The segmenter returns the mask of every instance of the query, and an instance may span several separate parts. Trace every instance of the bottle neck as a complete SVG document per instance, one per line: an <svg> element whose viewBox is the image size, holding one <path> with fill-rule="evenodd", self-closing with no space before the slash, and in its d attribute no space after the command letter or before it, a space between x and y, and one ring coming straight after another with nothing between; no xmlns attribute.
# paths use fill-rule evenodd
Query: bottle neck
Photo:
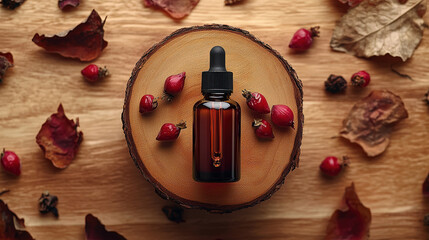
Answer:
<svg viewBox="0 0 429 240"><path fill-rule="evenodd" d="M204 99L212 101L225 101L230 99L230 97L231 93L208 93L204 94Z"/></svg>

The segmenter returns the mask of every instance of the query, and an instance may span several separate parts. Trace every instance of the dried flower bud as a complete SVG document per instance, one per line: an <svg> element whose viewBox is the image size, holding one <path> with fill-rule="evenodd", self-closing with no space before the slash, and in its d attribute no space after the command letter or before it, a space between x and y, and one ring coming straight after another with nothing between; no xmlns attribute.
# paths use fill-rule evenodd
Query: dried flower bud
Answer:
<svg viewBox="0 0 429 240"><path fill-rule="evenodd" d="M325 82L325 89L329 92L334 93L338 93L344 91L347 87L347 82L342 76L336 75L331 74Z"/></svg>
<svg viewBox="0 0 429 240"><path fill-rule="evenodd" d="M182 207L178 206L165 206L161 209L169 220L177 223L184 222L185 222L182 215L183 215L184 210Z"/></svg>
<svg viewBox="0 0 429 240"><path fill-rule="evenodd" d="M45 192L44 194L43 192L39 200L39 209L40 213L45 214L51 212L52 212L55 217L59 217L59 215L58 211L56 207L58 203L58 199L57 196L53 195L50 195L49 192Z"/></svg>

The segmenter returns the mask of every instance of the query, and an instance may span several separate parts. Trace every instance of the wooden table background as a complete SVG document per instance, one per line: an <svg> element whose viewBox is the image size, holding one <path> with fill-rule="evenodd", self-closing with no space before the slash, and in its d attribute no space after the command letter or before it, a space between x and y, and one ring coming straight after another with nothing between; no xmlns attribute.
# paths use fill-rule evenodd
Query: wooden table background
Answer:
<svg viewBox="0 0 429 240"><path fill-rule="evenodd" d="M14 11L0 8L0 51L11 51L15 59L15 67L7 72L6 78L0 86L0 145L17 152L22 160L22 175L17 178L0 171L0 189L7 188L12 191L1 197L20 217L25 217L28 231L38 240L61 239L84 239L84 217L89 212L100 218L109 230L117 231L129 239L321 239L324 235L328 219L340 203L345 187L354 182L361 200L372 212L371 239L428 239L429 231L422 224L423 215L429 212L429 202L423 200L421 185L429 170L428 154L429 107L422 102L423 93L429 88L429 31L426 30L422 41L411 59L405 63L389 57L365 59L331 51L329 42L335 23L346 10L335 0L247 0L244 4L228 7L220 0L201 0L190 16L180 21L174 21L161 12L145 8L140 0L84 0L78 8L69 12L60 12L55 1L43 1L29 0ZM186 223L176 224L167 220L160 210L162 206L170 203L159 198L137 170L129 155L120 120L126 83L136 62L148 48L177 28L208 23L222 23L246 29L279 51L296 70L304 85L304 134L300 167L289 175L284 186L269 200L252 208L238 211L231 214L218 215L196 210L185 210ZM398 126L391 139L390 147L382 156L370 159L357 147L340 138L331 138L338 133L342 120L354 103L374 89L389 89L402 97L411 116ZM102 17L108 15L104 38L110 43L101 56L94 63L108 66L113 76L98 84L89 84L82 80L80 70L88 64L47 53L30 41L35 33L55 34L71 28L85 19L94 7ZM35 141L35 137L42 124L51 113L55 112L61 101L68 117L79 117L84 139L75 161L65 170L57 170L46 160ZM328 96L323 89L323 82L331 72L349 78L355 71L367 69L373 75L370 86L362 90L347 89L347 94ZM315 40L314 47L304 54L292 54L288 48L288 43L295 29L321 25L321 37ZM351 166L341 176L329 181L320 175L318 165L326 155L348 155L352 160ZM38 215L37 201L41 193L47 190L59 196L60 219ZM400 77L389 70L392 63L397 70L412 76L414 81Z"/></svg>

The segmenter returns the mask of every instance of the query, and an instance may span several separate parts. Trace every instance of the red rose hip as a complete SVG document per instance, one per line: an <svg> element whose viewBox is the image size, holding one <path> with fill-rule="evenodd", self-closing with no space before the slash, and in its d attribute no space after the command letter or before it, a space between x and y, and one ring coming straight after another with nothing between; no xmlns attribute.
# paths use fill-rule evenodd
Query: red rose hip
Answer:
<svg viewBox="0 0 429 240"><path fill-rule="evenodd" d="M370 82L370 74L365 71L360 71L358 72L353 74L351 78L352 85L362 87L366 87Z"/></svg>
<svg viewBox="0 0 429 240"><path fill-rule="evenodd" d="M314 37L319 37L319 26L314 27L310 28L310 30L302 28L295 32L289 44L289 48L300 51L303 51L308 49L311 47L313 40Z"/></svg>
<svg viewBox="0 0 429 240"><path fill-rule="evenodd" d="M157 99L155 99L153 95L147 94L141 98L141 100L139 106L139 112L143 114L151 112L157 108L158 104Z"/></svg>
<svg viewBox="0 0 429 240"><path fill-rule="evenodd" d="M271 119L273 123L277 126L282 127L290 127L294 128L294 116L293 112L288 106L284 105L274 105L271 110Z"/></svg>
<svg viewBox="0 0 429 240"><path fill-rule="evenodd" d="M180 133L181 129L185 129L186 127L186 122L182 121L181 122L175 125L171 123L167 123L163 124L156 138L156 140L161 141L171 141L177 139Z"/></svg>
<svg viewBox="0 0 429 240"><path fill-rule="evenodd" d="M270 123L263 119L257 119L259 120L254 120L254 122L252 124L253 128L254 127L256 135L257 136L260 138L265 138L270 139L274 138L274 135Z"/></svg>
<svg viewBox="0 0 429 240"><path fill-rule="evenodd" d="M164 94L163 98L165 98L169 101L170 101L183 90L186 76L186 72L182 72L182 73L176 75L172 75L168 77L165 81L164 88Z"/></svg>
<svg viewBox="0 0 429 240"><path fill-rule="evenodd" d="M21 173L21 165L19 157L13 152L11 151L5 151L5 149L3 149L3 151L1 155L1 162L3 169L7 172L12 174L16 176L19 176Z"/></svg>
<svg viewBox="0 0 429 240"><path fill-rule="evenodd" d="M242 96L246 98L246 102L249 108L255 112L261 114L265 114L270 113L270 109L268 104L267 101L263 95L257 92L251 92L245 89L243 90L242 91Z"/></svg>
<svg viewBox="0 0 429 240"><path fill-rule="evenodd" d="M83 75L84 79L88 81L89 82L95 82L99 80L100 79L107 77L109 74L109 73L106 67L98 67L98 66L94 64L91 64L81 70L81 74Z"/></svg>
<svg viewBox="0 0 429 240"><path fill-rule="evenodd" d="M325 175L333 177L338 175L341 171L344 166L347 166L348 161L346 156L343 157L343 161L344 162L340 163L337 157L333 156L327 156L322 162L319 167L320 167L320 169Z"/></svg>

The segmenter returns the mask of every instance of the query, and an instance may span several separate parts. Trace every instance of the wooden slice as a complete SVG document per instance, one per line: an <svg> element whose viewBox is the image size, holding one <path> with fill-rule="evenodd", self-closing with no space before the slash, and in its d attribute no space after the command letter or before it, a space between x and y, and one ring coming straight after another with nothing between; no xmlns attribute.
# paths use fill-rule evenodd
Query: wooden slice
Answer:
<svg viewBox="0 0 429 240"><path fill-rule="evenodd" d="M150 48L137 63L128 82L125 99L124 110L122 115L123 125L131 156L146 179L153 185L160 196L173 201L187 208L199 208L214 212L227 212L251 206L269 198L284 182L286 175L298 165L303 125L302 96L302 84L292 67L274 50L244 30L224 25L204 25L177 30L159 43ZM193 106L201 97L201 72L209 69L209 50L218 44L226 50L226 68L234 73L234 91L231 97L239 103L242 107L241 180L234 183L201 183L193 181L192 172L192 122ZM242 89L260 92L265 96L271 106L275 104L286 104L293 110L295 117L295 129L283 129L274 127L275 138L271 141L262 141L256 137L251 125L254 117L241 94ZM151 114L142 116L138 110L141 97L146 93L161 97L165 78L184 71L187 75L184 90L170 104L161 100L157 109ZM162 123L177 123L184 119L188 124L188 128L181 131L179 138L171 143L162 143L155 140ZM270 122L270 114L263 117Z"/></svg>

